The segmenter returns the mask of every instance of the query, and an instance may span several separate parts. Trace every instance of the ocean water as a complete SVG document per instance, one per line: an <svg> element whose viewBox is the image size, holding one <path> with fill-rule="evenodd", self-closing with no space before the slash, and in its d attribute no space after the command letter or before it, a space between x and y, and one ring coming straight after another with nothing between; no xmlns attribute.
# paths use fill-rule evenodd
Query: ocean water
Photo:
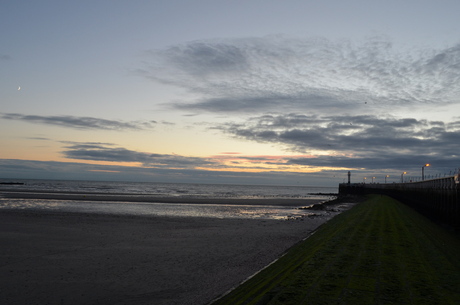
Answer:
<svg viewBox="0 0 460 305"><path fill-rule="evenodd" d="M319 202L335 198L331 194L337 193L337 188L325 187L290 186L230 185L212 184L186 184L164 183L127 182L75 181L53 180L22 180L0 179L0 182L16 182L25 183L20 185L0 184L0 209L9 209L50 210L68 212L101 213L112 214L193 217L242 218L275 219L284 219L309 216L314 213L309 210L299 209L299 207L276 205L229 205L217 203L219 199L313 199ZM63 200L27 199L14 199L2 197L2 191L12 191L46 193L73 193L95 195L146 195L160 197L172 197L216 199L216 204L144 202L86 201Z"/></svg>

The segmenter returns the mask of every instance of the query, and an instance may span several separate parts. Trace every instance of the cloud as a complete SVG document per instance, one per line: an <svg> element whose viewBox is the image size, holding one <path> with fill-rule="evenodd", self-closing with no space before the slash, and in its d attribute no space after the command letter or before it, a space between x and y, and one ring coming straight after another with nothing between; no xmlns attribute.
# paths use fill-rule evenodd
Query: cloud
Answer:
<svg viewBox="0 0 460 305"><path fill-rule="evenodd" d="M375 173L389 171L400 173L404 171L408 171L412 175L416 176L420 174L420 170L422 165L428 162L435 165L434 172L439 173L446 173L455 168L458 167L458 157L445 156L433 156L425 153L421 153L415 156L387 156L390 158L387 158L380 156L373 157L372 155L366 156L362 156L358 158L351 158L347 156L319 156L315 158L297 158L289 160L289 164L296 165L331 168L339 169L343 168L355 170L361 170Z"/></svg>
<svg viewBox="0 0 460 305"><path fill-rule="evenodd" d="M52 125L69 128L78 129L103 130L138 130L152 128L156 121L144 122L137 121L133 122L127 122L112 120L90 117L80 117L64 115L62 116L50 116L28 115L14 113L0 113L0 119L17 120L32 123Z"/></svg>
<svg viewBox="0 0 460 305"><path fill-rule="evenodd" d="M157 154L135 151L120 147L113 147L116 145L103 143L74 143L66 147L64 151L62 152L65 157L71 159L98 161L118 162L141 163L143 166L159 168L192 168L202 166L211 166L215 163L204 158L182 156L171 154Z"/></svg>
<svg viewBox="0 0 460 305"><path fill-rule="evenodd" d="M52 139L44 137L27 137L26 139L34 140L45 141L51 141Z"/></svg>
<svg viewBox="0 0 460 305"><path fill-rule="evenodd" d="M0 159L0 171L6 175L11 179L59 179L90 180L152 182L197 183L214 183L251 184L255 181L259 184L284 185L295 185L301 181L302 185L308 181L312 185L327 185L336 186L338 180L332 180L330 173L312 173L307 179L303 173L287 172L244 172L210 171L201 169L177 168L157 168L130 166L107 165L65 162L41 161L6 159Z"/></svg>
<svg viewBox="0 0 460 305"><path fill-rule="evenodd" d="M114 144L106 143L89 142L85 143L68 142L61 154L68 159L92 161L99 161L119 163L133 163L133 166L140 166L155 169L177 169L219 171L230 171L235 172L254 171L275 171L294 172L299 170L299 168L294 167L289 163L290 159L285 156L269 156L263 155L253 156L243 155L237 152L225 152L219 155L204 157L192 157L173 154L156 154L152 153L135 151L120 147ZM307 157L305 154L297 157ZM280 165L276 169L273 165Z"/></svg>
<svg viewBox="0 0 460 305"><path fill-rule="evenodd" d="M170 103L178 109L192 111L200 111L223 113L248 113L263 112L283 109L287 111L293 111L308 108L313 109L336 108L338 111L342 105L347 105L347 110L355 109L360 106L357 102L347 104L346 100L340 101L325 92L321 94L299 95L283 95L274 92L264 96L232 97L206 98L194 103Z"/></svg>
<svg viewBox="0 0 460 305"><path fill-rule="evenodd" d="M169 62L174 64L175 68L190 75L205 77L223 73L239 72L247 68L246 57L243 50L237 46L227 43L215 42L211 44L197 41L182 45L172 46L164 50L155 51L151 51L152 55L160 57Z"/></svg>
<svg viewBox="0 0 460 305"><path fill-rule="evenodd" d="M234 137L250 141L275 144L286 147L297 152L310 154L315 157L291 159L290 163L321 167L364 168L399 168L417 164L436 162L445 166L455 166L460 156L460 125L458 121L447 124L438 121L418 120L412 118L380 117L372 115L358 115L324 116L292 114L268 114L248 119L245 123L230 123L214 127Z"/></svg>
<svg viewBox="0 0 460 305"><path fill-rule="evenodd" d="M268 36L261 38L255 38L197 41L149 52L145 65L141 72L144 77L188 89L195 96L199 96L195 100L183 101L173 104L177 109L214 112L256 112L279 111L281 107L287 111L304 110L345 109L350 112L363 107L365 101L375 107L405 107L420 104L446 104L458 102L460 90L460 44L444 49L397 50L388 39L375 37L358 44L351 41L332 41L320 38L294 39L283 36Z"/></svg>
<svg viewBox="0 0 460 305"><path fill-rule="evenodd" d="M353 177L365 176L369 177L390 174L393 180L399 176L402 171L408 171L410 175L419 176L421 163L431 163L430 174L447 173L458 165L458 156L447 156L422 150L418 155L398 155L391 152L378 154L372 152L354 155L339 154L331 155L320 155L310 154L270 156L268 155L250 156L232 152L225 152L220 155L203 158L182 156L173 154L154 154L130 150L110 143L88 142L84 143L70 142L62 142L66 145L62 152L65 157L81 162L60 162L4 159L0 160L0 170L6 176L12 178L68 179L171 182L200 183L237 183L280 184L293 185L297 184L326 185L335 186L346 178L346 174L351 168ZM398 122L395 126L417 125L409 122L404 123ZM96 161L114 162L111 164L101 164Z"/></svg>

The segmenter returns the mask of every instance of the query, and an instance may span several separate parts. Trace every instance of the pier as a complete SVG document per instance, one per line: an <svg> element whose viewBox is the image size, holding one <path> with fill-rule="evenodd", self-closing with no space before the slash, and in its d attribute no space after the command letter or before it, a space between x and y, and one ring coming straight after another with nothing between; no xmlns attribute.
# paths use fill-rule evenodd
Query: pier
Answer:
<svg viewBox="0 0 460 305"><path fill-rule="evenodd" d="M393 183L343 183L339 185L339 196L351 195L380 194L387 195L396 199L410 206L431 218L454 226L460 228L460 174L450 176L413 182Z"/></svg>

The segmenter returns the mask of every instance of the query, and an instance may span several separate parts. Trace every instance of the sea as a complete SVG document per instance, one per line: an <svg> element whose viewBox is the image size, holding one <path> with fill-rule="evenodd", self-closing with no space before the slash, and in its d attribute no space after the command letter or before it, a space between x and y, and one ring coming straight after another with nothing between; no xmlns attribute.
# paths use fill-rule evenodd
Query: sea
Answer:
<svg viewBox="0 0 460 305"><path fill-rule="evenodd" d="M306 206L286 206L271 203L266 205L236 204L219 204L219 199L312 199L320 202L334 199L338 191L337 187L289 186L263 185L196 184L174 183L130 182L96 181L46 180L18 179L0 179L0 209L21 210L42 210L64 212L69 212L156 216L193 217L270 219L289 219L310 216L316 213L304 208ZM106 195L114 196L118 195L129 196L147 195L154 197L177 197L200 199L216 199L216 204L210 203L203 204L196 203L135 202L72 200L27 199L6 198L3 192L53 193L70 194Z"/></svg>

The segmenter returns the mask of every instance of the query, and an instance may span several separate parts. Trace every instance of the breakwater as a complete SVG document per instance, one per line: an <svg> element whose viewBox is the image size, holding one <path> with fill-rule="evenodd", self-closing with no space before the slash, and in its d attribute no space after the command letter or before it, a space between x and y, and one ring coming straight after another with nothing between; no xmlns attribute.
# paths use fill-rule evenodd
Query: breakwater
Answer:
<svg viewBox="0 0 460 305"><path fill-rule="evenodd" d="M398 183L343 183L339 185L339 196L352 195L377 194L382 194L390 196L414 208L432 219L441 221L460 229L460 186L459 175L451 176L414 182Z"/></svg>

